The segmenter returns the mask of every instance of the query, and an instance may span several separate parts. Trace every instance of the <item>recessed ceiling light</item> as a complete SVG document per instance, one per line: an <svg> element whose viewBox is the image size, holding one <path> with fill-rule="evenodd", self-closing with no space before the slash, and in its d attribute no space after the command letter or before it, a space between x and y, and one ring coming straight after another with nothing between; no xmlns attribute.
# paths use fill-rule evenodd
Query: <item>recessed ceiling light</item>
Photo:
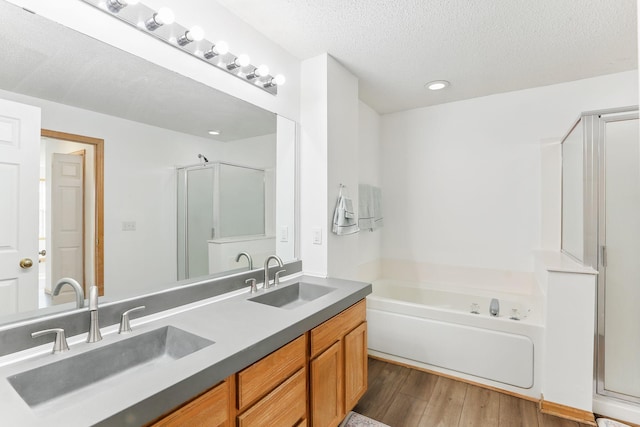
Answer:
<svg viewBox="0 0 640 427"><path fill-rule="evenodd" d="M427 89L435 91L436 90L440 90L445 88L449 86L450 84L448 81L444 80L437 80L426 83L425 86Z"/></svg>
<svg viewBox="0 0 640 427"><path fill-rule="evenodd" d="M215 130L211 130L207 132L211 135L219 135L220 133L220 131Z"/></svg>

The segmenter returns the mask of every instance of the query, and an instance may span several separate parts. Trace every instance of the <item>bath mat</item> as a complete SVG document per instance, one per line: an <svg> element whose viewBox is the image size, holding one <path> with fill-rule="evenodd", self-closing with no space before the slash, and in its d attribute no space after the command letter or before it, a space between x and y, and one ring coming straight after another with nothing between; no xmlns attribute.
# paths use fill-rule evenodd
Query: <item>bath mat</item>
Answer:
<svg viewBox="0 0 640 427"><path fill-rule="evenodd" d="M352 411L348 414L339 427L391 427L385 424L384 424L362 415Z"/></svg>
<svg viewBox="0 0 640 427"><path fill-rule="evenodd" d="M624 424L620 422L608 419L602 418L598 418L597 421L597 426L600 427L630 427L626 424Z"/></svg>

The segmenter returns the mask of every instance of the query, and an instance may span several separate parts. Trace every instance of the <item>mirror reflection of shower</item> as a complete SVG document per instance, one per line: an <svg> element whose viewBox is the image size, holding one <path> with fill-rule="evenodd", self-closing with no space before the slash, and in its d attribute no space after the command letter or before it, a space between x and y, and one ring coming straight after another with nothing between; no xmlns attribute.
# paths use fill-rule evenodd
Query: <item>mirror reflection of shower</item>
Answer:
<svg viewBox="0 0 640 427"><path fill-rule="evenodd" d="M178 189L177 194L178 280L213 274L238 268L235 258L239 251L249 252L257 260L261 259L263 254L273 253L275 246L275 240L268 224L274 218L273 206L267 206L268 194L275 192L273 171L257 168L221 162L211 162L202 154L197 155L204 162L196 165L177 168Z"/></svg>

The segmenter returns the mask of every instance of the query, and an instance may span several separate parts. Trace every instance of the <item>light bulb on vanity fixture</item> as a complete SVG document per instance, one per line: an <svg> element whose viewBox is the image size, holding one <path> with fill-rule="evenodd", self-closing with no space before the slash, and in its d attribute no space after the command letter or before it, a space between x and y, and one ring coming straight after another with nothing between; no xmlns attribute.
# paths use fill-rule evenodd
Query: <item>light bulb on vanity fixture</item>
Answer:
<svg viewBox="0 0 640 427"><path fill-rule="evenodd" d="M149 31L153 31L160 27L160 26L172 24L175 20L174 14L172 10L166 7L162 7L150 18L145 22L145 26Z"/></svg>
<svg viewBox="0 0 640 427"><path fill-rule="evenodd" d="M248 80L252 80L260 77L264 77L268 75L269 73L269 67L263 64L254 69L251 73L247 74L246 77Z"/></svg>
<svg viewBox="0 0 640 427"><path fill-rule="evenodd" d="M115 13L119 12L123 8L128 6L137 4L140 0L107 0L106 3L107 8L112 12Z"/></svg>
<svg viewBox="0 0 640 427"><path fill-rule="evenodd" d="M247 67L250 63L250 58L249 56L245 54L241 54L228 64L227 65L227 69L229 70L233 70L237 68Z"/></svg>
<svg viewBox="0 0 640 427"><path fill-rule="evenodd" d="M184 46L192 42L196 42L200 41L204 39L204 30L198 26L194 26L177 39L177 43L181 46Z"/></svg>
<svg viewBox="0 0 640 427"><path fill-rule="evenodd" d="M230 51L227 43L219 40L215 41L205 38L203 27L195 26L186 27L175 21L174 11L166 7L155 8L145 4L146 0L79 0L104 12L110 16L128 24L157 39L171 46L220 70L244 81L275 96L278 92L278 86L285 84L285 77L279 74L273 74L266 65L251 64L249 56ZM178 4L183 2L174 2L176 9ZM157 0L158 3L167 0Z"/></svg>
<svg viewBox="0 0 640 427"><path fill-rule="evenodd" d="M282 86L286 81L285 77L281 74L277 74L276 76L272 78L264 84L265 89L266 88L276 86Z"/></svg>
<svg viewBox="0 0 640 427"><path fill-rule="evenodd" d="M207 51L203 54L206 59L211 59L219 55L224 55L228 53L229 51L229 47L227 43L223 41L220 41L215 44Z"/></svg>

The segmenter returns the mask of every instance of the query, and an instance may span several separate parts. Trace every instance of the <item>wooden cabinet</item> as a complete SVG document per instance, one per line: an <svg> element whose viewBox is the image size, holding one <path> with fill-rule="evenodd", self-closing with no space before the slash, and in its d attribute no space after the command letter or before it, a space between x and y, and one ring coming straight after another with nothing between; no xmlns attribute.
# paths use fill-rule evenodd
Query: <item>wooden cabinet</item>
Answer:
<svg viewBox="0 0 640 427"><path fill-rule="evenodd" d="M310 331L310 353L311 357L310 366L310 417L312 427L336 427L344 417L355 405L367 388L367 377L366 304L363 300Z"/></svg>
<svg viewBox="0 0 640 427"><path fill-rule="evenodd" d="M345 411L350 411L357 403L367 390L367 369L368 365L367 360L367 324L364 322L346 335L344 339L344 368L345 406Z"/></svg>
<svg viewBox="0 0 640 427"><path fill-rule="evenodd" d="M338 341L310 362L311 378L310 376L311 392L311 416L313 426L327 426L338 425L344 417L343 386L343 372L342 342Z"/></svg>
<svg viewBox="0 0 640 427"><path fill-rule="evenodd" d="M354 305L224 381L154 424L154 427L194 426L231 427L294 427L337 427L344 417L355 405L367 389L367 343L366 304L363 300Z"/></svg>
<svg viewBox="0 0 640 427"><path fill-rule="evenodd" d="M162 419L153 424L153 427L181 427L187 425L191 427L232 427L231 409L233 406L231 400L233 396L232 377L211 389Z"/></svg>

